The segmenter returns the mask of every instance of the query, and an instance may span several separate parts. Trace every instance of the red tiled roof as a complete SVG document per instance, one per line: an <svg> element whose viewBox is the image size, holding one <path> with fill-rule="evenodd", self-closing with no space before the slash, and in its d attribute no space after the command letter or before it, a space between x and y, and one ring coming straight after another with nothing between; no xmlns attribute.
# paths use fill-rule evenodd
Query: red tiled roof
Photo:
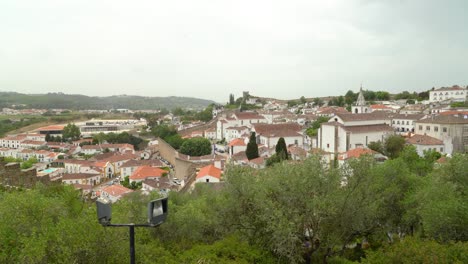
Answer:
<svg viewBox="0 0 468 264"><path fill-rule="evenodd" d="M339 154L338 160L344 160L354 158L358 158L363 155L371 155L379 153L375 151L367 148L354 148L356 149L351 149L344 153Z"/></svg>
<svg viewBox="0 0 468 264"><path fill-rule="evenodd" d="M245 141L244 143L244 139L240 138L236 138L236 139L231 140L229 144L229 146L246 146Z"/></svg>
<svg viewBox="0 0 468 264"><path fill-rule="evenodd" d="M3 138L3 140L18 141L24 140L26 137L26 135L18 135L14 136L10 136Z"/></svg>
<svg viewBox="0 0 468 264"><path fill-rule="evenodd" d="M174 185L172 185L168 178L169 177L161 177L163 178L153 179L147 179L142 183L150 186L153 188L158 189L170 189L174 188Z"/></svg>
<svg viewBox="0 0 468 264"><path fill-rule="evenodd" d="M291 154L305 157L307 155L307 151L300 147L296 146L291 146L287 148L289 149L288 150Z"/></svg>
<svg viewBox="0 0 468 264"><path fill-rule="evenodd" d="M389 119L389 115L391 114L383 111L376 111L378 112L366 113L357 114L347 113L339 113L336 115L344 121L361 121L374 120L378 120Z"/></svg>
<svg viewBox="0 0 468 264"><path fill-rule="evenodd" d="M393 128L388 125L384 124L378 124L376 125L371 125L351 126L344 126L344 129L349 132L356 133L376 132L377 131L389 131L387 132L393 131Z"/></svg>
<svg viewBox="0 0 468 264"><path fill-rule="evenodd" d="M369 106L373 109L389 109L393 110L393 108L387 106L382 104L376 104Z"/></svg>
<svg viewBox="0 0 468 264"><path fill-rule="evenodd" d="M418 120L424 117L426 115L424 114L394 114L390 116L393 119L397 119L414 120Z"/></svg>
<svg viewBox="0 0 468 264"><path fill-rule="evenodd" d="M246 152L245 151L241 151L237 153L233 155L232 155L231 159L238 161L246 161L248 160L246 154Z"/></svg>
<svg viewBox="0 0 468 264"><path fill-rule="evenodd" d="M112 196L117 197L133 192L133 190L132 190L120 185L112 185L105 187L100 191L105 192Z"/></svg>
<svg viewBox="0 0 468 264"><path fill-rule="evenodd" d="M131 167L136 167L145 165L155 167L162 167L166 166L159 160L137 160L131 159L133 160L129 160L120 166L120 168Z"/></svg>
<svg viewBox="0 0 468 264"><path fill-rule="evenodd" d="M125 148L134 149L133 145L129 144L103 144L99 145L85 145L81 148L84 149L98 149L115 148Z"/></svg>
<svg viewBox="0 0 468 264"><path fill-rule="evenodd" d="M260 157L250 160L249 161L249 162L254 164L261 165L265 163L265 161L264 157Z"/></svg>
<svg viewBox="0 0 468 264"><path fill-rule="evenodd" d="M321 108L320 108L316 111L320 114L328 114L345 113L349 113L345 108L341 107L323 107Z"/></svg>
<svg viewBox="0 0 468 264"><path fill-rule="evenodd" d="M296 123L286 123L282 124L254 124L254 129L257 134L260 135L268 137L282 137L301 136L298 132L302 131L302 126Z"/></svg>
<svg viewBox="0 0 468 264"><path fill-rule="evenodd" d="M465 90L465 88L455 85L456 86L448 87L442 87L438 89L433 90L435 91L446 91Z"/></svg>
<svg viewBox="0 0 468 264"><path fill-rule="evenodd" d="M129 177L129 179L136 180L145 179L149 177L160 177L164 174L168 172L157 167L146 166L142 166L138 168L137 168L133 174Z"/></svg>
<svg viewBox="0 0 468 264"><path fill-rule="evenodd" d="M439 115L437 116L433 116L423 119L416 121L418 123L426 123L445 124L468 124L468 118L466 118L462 115L457 116L449 115Z"/></svg>
<svg viewBox="0 0 468 264"><path fill-rule="evenodd" d="M47 143L44 141L39 141L29 140L25 140L21 143L23 144L38 145L43 145Z"/></svg>
<svg viewBox="0 0 468 264"><path fill-rule="evenodd" d="M51 126L47 126L36 129L36 131L61 131L63 130L65 126L63 125L49 125Z"/></svg>
<svg viewBox="0 0 468 264"><path fill-rule="evenodd" d="M94 166L101 168L103 168L107 166L108 162L104 161L98 161L100 162L96 162L95 161Z"/></svg>
<svg viewBox="0 0 468 264"><path fill-rule="evenodd" d="M119 154L113 155L109 157L102 159L98 160L101 161L106 161L112 163L114 163L120 161L130 160L134 159L138 159L141 158L137 155L129 153L125 154Z"/></svg>
<svg viewBox="0 0 468 264"><path fill-rule="evenodd" d="M457 115L461 116L468 115L468 111L461 111L451 110L449 111L445 111L440 113L440 115Z"/></svg>
<svg viewBox="0 0 468 264"><path fill-rule="evenodd" d="M243 130L248 130L248 127L244 126L240 126L238 127L234 126L232 127L227 127L226 130L235 130L239 132Z"/></svg>
<svg viewBox="0 0 468 264"><path fill-rule="evenodd" d="M443 145L443 141L436 138L431 137L426 135L422 135L414 134L414 135L406 140L408 142L406 143L417 145Z"/></svg>
<svg viewBox="0 0 468 264"><path fill-rule="evenodd" d="M235 115L237 119L243 119L241 120L250 119L265 119L264 117L255 112L239 112L234 114Z"/></svg>
<svg viewBox="0 0 468 264"><path fill-rule="evenodd" d="M221 179L221 175L222 171L214 166L215 165L209 165L200 169L200 170L197 175L196 179L206 176L211 176L216 178Z"/></svg>

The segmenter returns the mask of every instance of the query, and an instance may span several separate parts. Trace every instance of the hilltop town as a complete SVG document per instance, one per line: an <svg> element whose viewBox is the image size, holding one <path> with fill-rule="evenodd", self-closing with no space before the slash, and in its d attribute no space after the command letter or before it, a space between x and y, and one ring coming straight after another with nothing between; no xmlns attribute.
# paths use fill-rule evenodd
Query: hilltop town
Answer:
<svg viewBox="0 0 468 264"><path fill-rule="evenodd" d="M288 101L254 96L246 92L235 100L234 95L230 95L227 105L213 104L201 112L178 108L170 112L117 109L112 112L127 115L127 119L95 119L46 126L22 133L10 134L0 139L0 154L2 158L0 174L0 184L13 187L31 187L37 182L72 185L90 198L107 197L114 202L129 193L136 191L146 192L157 191L164 195L171 191L186 192L192 190L196 183L223 184L223 171L230 165L247 166L257 169L262 169L283 159L293 162L300 162L313 155L319 155L327 166L342 166L350 160L365 155L370 155L380 162L384 161L393 154L385 149L386 142L398 138L402 144L413 145L421 157L428 151L440 153L440 163L455 153L466 153L468 149L468 126L467 87L453 86L429 90L427 99L419 101L409 98L391 100L387 95L380 100L362 88L356 92L350 91L345 97L309 98ZM16 115L43 115L52 111L23 108L3 108L3 114L14 119ZM205 148L202 152L195 152L180 145L192 139L196 147ZM106 111L88 109L87 113L102 113ZM280 156L278 151L279 145L283 146L284 155ZM254 152L248 150L249 144L254 146ZM68 111L60 108L59 112Z"/></svg>

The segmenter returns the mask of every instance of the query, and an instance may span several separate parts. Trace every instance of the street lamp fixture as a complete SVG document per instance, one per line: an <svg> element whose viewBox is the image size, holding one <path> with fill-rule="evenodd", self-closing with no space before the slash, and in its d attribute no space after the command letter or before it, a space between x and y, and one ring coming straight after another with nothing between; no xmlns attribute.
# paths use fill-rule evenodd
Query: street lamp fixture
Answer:
<svg viewBox="0 0 468 264"><path fill-rule="evenodd" d="M136 224L132 223L126 224L111 224L112 214L111 205L110 201L102 199L98 199L96 202L97 210L97 215L99 223L105 227L129 227L130 243L130 263L133 264L135 263L135 257L134 234L134 227L156 227L163 223L166 220L168 212L168 197L153 200L148 203L148 224Z"/></svg>

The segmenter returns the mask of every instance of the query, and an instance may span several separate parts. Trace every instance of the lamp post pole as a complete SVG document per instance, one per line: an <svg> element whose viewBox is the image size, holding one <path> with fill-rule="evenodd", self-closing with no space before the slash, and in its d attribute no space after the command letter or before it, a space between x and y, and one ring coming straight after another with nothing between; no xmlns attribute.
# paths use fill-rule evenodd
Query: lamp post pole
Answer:
<svg viewBox="0 0 468 264"><path fill-rule="evenodd" d="M131 264L135 264L135 243L134 234L135 236L134 229L134 225L130 225L129 227L130 245L130 262Z"/></svg>
<svg viewBox="0 0 468 264"><path fill-rule="evenodd" d="M126 224L111 224L111 208L110 203L103 202L98 200L96 201L98 220L102 226L107 227L129 227L129 243L130 263L135 264L135 227L156 227L163 223L166 220L168 207L167 198L168 197L155 200L148 203L148 224L136 224L132 223Z"/></svg>
<svg viewBox="0 0 468 264"><path fill-rule="evenodd" d="M159 225L151 224L135 224L131 223L129 224L105 224L102 226L107 227L128 227L129 229L129 246L130 260L130 264L135 264L135 227L156 227Z"/></svg>

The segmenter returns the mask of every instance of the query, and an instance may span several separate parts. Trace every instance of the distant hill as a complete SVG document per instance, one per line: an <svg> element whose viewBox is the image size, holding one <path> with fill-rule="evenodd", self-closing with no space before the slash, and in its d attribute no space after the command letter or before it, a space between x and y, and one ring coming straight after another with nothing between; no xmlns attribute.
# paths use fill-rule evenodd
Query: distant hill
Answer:
<svg viewBox="0 0 468 264"><path fill-rule="evenodd" d="M136 110L152 110L165 108L172 109L179 107L184 108L202 109L215 101L186 97L149 97L125 95L102 97L92 97L81 95L57 93L39 94L24 94L13 92L0 92L0 107L7 107L13 105L25 105L30 108L45 109L51 109L55 108L62 109L70 109L77 110L88 109L105 110L122 108Z"/></svg>

